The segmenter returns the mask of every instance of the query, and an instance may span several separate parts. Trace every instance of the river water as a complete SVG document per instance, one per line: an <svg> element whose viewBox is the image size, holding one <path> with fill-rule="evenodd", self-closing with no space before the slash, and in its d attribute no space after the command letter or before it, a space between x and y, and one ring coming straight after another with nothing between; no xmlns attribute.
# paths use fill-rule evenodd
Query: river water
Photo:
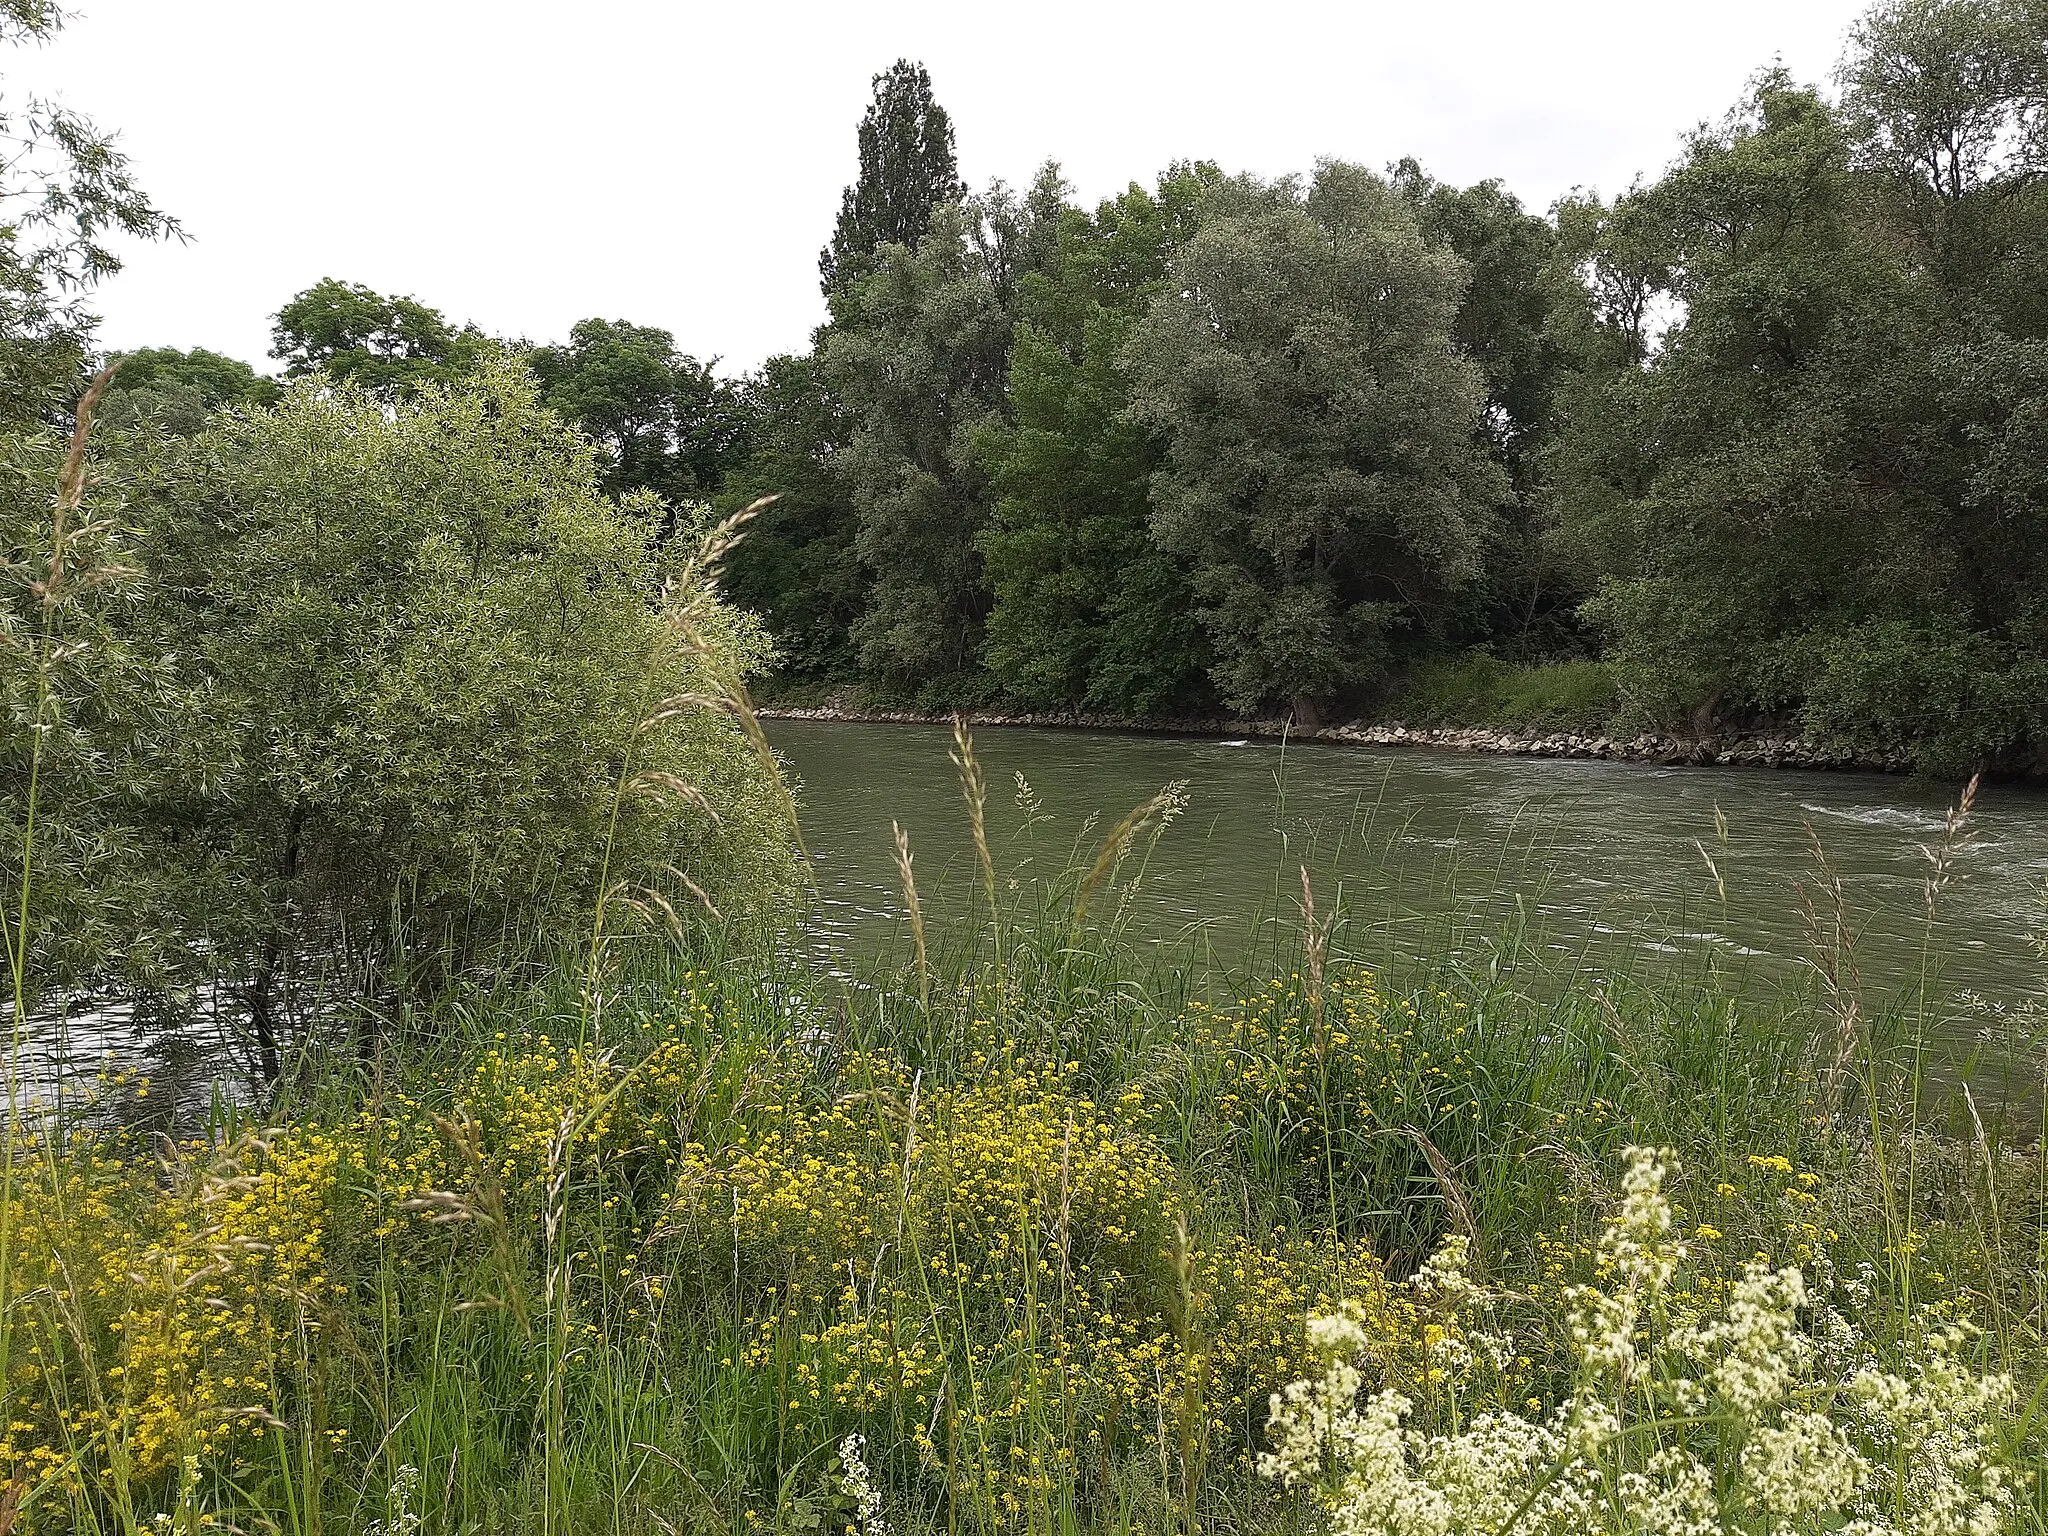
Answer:
<svg viewBox="0 0 2048 1536"><path fill-rule="evenodd" d="M1729 982L1801 976L1812 957L1797 884L1815 882L1814 837L1842 886L1856 934L1856 968L1869 1006L1919 992L1924 953L1939 956L1929 993L1937 1026L1956 1047L1987 1031L2016 1046L2007 1018L2048 988L2031 935L2048 926L2048 792L1989 786L1950 864L1929 943L1926 848L1941 846L1953 789L1889 776L1610 764L1254 739L1245 741L991 727L977 736L994 858L1013 895L1091 858L1107 828L1170 781L1186 782L1186 812L1156 842L1124 910L1129 934L1167 963L1231 967L1264 946L1298 955L1301 868L1309 870L1320 917L1341 914L1332 949L1382 963L1391 953L1484 961L1490 943L1509 930L1557 976L1637 974L1715 966ZM810 940L830 962L850 968L905 951L892 822L906 828L933 942L943 945L980 886L945 726L768 721L770 739L797 778L803 828L821 896ZM103 1062L150 1073L160 1101L199 1106L223 1079L231 1097L250 1092L236 1031L223 1022L162 1033L140 1029L124 1006L33 1029L21 1063L28 1096L44 1101L62 1081L87 1094ZM2029 1081L2038 1076L2039 1047L2021 1047L2017 1064ZM1034 820L1017 803L1020 775L1040 808Z"/></svg>
<svg viewBox="0 0 2048 1536"><path fill-rule="evenodd" d="M1565 966L1612 972L1715 961L1727 970L1788 977L1812 955L1797 884L1816 880L1815 837L1847 896L1861 981L1874 1002L1916 987L1931 948L1944 1010L2011 1008L2043 988L2044 963L2028 937L2048 925L2048 794L2032 788L1986 786L1939 897L1934 943L1927 945L1928 847L1940 849L1955 788L1890 776L1599 763L1254 739L1242 742L1028 728L983 728L975 741L989 787L989 828L1004 882L1047 874L1092 851L1105 829L1168 781L1187 781L1188 811L1159 841L1129 910L1132 933L1155 945L1195 937L1226 961L1295 920L1304 864L1324 913L1342 901L1345 944L1368 957L1482 943L1511 922ZM890 828L899 821L911 838L926 908L957 914L979 879L944 726L769 721L769 737L799 778L804 830L823 898L822 935L844 956L900 941L901 903ZM1017 775L1028 782L1045 818L1030 826L1016 802Z"/></svg>

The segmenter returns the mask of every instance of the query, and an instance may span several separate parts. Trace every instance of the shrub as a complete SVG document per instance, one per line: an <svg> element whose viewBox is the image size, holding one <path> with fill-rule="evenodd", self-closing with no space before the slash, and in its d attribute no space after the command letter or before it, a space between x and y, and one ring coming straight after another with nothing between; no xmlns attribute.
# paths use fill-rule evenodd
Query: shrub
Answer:
<svg viewBox="0 0 2048 1536"><path fill-rule="evenodd" d="M1396 697L1390 713L1414 726L1492 726L1594 730L1602 728L1616 713L1619 700L1612 675L1601 663L1581 659L1528 666L1514 666L1480 650L1457 660L1427 662L1417 667Z"/></svg>
<svg viewBox="0 0 2048 1536"><path fill-rule="evenodd" d="M435 975L497 950L588 934L600 897L631 895L644 913L703 905L743 914L769 906L792 872L780 787L719 701L769 650L755 623L719 604L695 550L656 539L665 508L650 495L615 501L600 493L591 445L541 406L525 372L503 357L468 378L389 406L349 386L301 382L274 408L231 412L190 442L158 443L137 476L137 505L154 592L138 627L202 698L187 774L162 789L140 816L169 852L196 938L263 1028L317 961L334 960L341 975Z"/></svg>

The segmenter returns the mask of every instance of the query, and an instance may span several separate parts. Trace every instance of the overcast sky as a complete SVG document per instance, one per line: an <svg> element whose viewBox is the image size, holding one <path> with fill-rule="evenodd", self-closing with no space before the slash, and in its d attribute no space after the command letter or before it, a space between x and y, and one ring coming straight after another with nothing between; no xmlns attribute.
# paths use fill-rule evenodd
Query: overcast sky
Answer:
<svg viewBox="0 0 2048 1536"><path fill-rule="evenodd" d="M1379 165L1412 153L1438 178L1463 183L1495 175L1536 209L1577 185L1612 193L1672 159L1683 131L1726 110L1751 72L1778 59L1803 80L1825 79L1862 0L1351 0L1347 3L1061 0L1014 6L884 0L856 4L675 0L179 0L75 0L81 14L54 45L7 59L7 92L50 95L116 129L151 194L186 225L190 244L138 250L98 298L108 346L204 345L268 367L269 315L291 294L328 275L414 296L495 333L553 340L590 314L661 326L730 373L802 344L822 314L814 265L856 161L854 132L875 74L900 55L924 60L955 123L963 175L1021 182L1051 157L1089 203L1182 157L1270 175L1309 169L1319 155Z"/></svg>

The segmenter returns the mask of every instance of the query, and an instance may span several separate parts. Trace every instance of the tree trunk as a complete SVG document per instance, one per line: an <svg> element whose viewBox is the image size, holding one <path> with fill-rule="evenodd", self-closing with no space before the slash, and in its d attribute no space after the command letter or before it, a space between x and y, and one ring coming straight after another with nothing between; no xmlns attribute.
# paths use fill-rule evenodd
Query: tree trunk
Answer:
<svg viewBox="0 0 2048 1536"><path fill-rule="evenodd" d="M302 804L293 808L281 861L278 917L265 941L263 961L246 997L258 1046L260 1066L266 1085L275 1085L281 1073L278 1025L277 991L281 972L285 967L290 931L285 920L294 902L296 878L300 862L305 809Z"/></svg>

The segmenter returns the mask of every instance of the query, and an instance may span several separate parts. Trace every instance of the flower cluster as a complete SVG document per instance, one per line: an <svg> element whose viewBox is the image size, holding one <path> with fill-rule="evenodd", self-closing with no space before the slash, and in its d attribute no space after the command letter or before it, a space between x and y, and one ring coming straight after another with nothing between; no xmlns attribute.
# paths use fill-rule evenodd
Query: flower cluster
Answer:
<svg viewBox="0 0 2048 1536"><path fill-rule="evenodd" d="M1761 1528L1783 1533L1847 1530L1858 1536L1989 1536L2009 1526L2020 1481L2000 1433L2016 1402L2009 1377L1973 1373L1960 1358L1966 1331L1951 1322L1930 1323L1896 1369L1867 1362L1845 1380L1816 1370L1810 1332L1839 1334L1847 1320L1805 1316L1821 1309L1799 1270L1750 1266L1720 1311L1665 1330L1652 1326L1684 1256L1663 1191L1669 1154L1631 1149L1620 1206L1600 1244L1607 1289L1584 1288L1574 1334L1581 1365L1572 1391L1546 1413L1486 1412L1458 1432L1428 1434L1408 1427L1411 1400L1391 1389L1360 1398L1365 1332L1349 1310L1320 1318L1312 1334L1327 1356L1320 1376L1297 1380L1271 1397L1272 1450L1259 1461L1265 1475L1322 1490L1334 1529L1350 1536L1447 1536L1456 1531L1516 1528L1564 1535L1586 1531L1703 1536Z"/></svg>

